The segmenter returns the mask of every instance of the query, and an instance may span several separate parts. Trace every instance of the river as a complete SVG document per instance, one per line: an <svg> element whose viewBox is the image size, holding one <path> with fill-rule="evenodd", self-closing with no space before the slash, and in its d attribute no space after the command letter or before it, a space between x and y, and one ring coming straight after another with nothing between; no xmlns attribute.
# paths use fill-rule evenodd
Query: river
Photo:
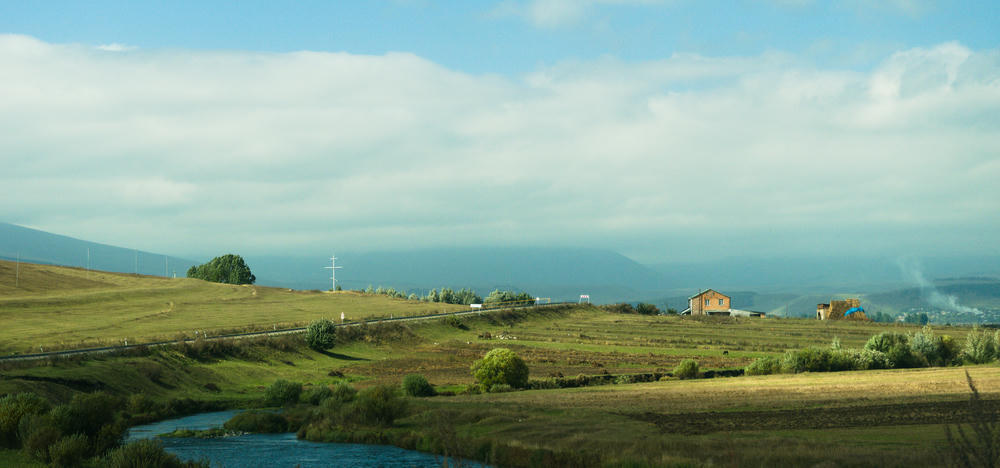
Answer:
<svg viewBox="0 0 1000 468"><path fill-rule="evenodd" d="M165 449L184 460L208 459L213 467L290 467L299 466L304 468L321 467L442 467L442 459L435 455L383 445L320 443L298 440L293 433L281 434L255 434L207 439L195 438L161 438ZM224 411L201 414L134 427L130 429L127 441L153 437L180 429L203 430L220 426L239 411ZM483 467L481 464L463 461L463 466Z"/></svg>

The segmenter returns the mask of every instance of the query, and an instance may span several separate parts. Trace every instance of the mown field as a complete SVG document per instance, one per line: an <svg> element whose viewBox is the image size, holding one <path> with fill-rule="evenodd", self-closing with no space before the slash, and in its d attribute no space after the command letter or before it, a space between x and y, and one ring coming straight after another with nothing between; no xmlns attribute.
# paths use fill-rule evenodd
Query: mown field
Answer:
<svg viewBox="0 0 1000 468"><path fill-rule="evenodd" d="M78 392L102 391L124 396L141 394L181 411L200 401L218 407L241 407L259 401L266 387L279 378L304 383L307 388L347 381L359 388L380 384L398 385L405 374L421 373L441 391L459 391L473 382L468 366L495 346L513 349L527 361L533 379L603 376L618 384L492 394L464 394L410 400L410 413L393 428L371 437L404 445L416 434L432 434L481 459L497 455L478 453L476 447L488 446L559 455L564 458L518 459L517 465L559 460L572 464L655 466L941 466L945 427L967 420L969 391L964 374L968 370L994 412L1000 399L1000 369L996 365L738 377L629 383L629 376L663 375L685 358L697 359L703 369L739 369L757 358L811 346L828 347L836 336L844 347L859 347L871 336L887 329L913 333L918 327L855 322L822 322L798 319L703 318L612 314L589 305L522 311L497 311L458 319L354 328L340 332L336 347L323 354L306 348L299 336L171 346L115 355L0 364L0 394L32 391L54 401L65 401ZM3 291L3 302L27 304L17 309L0 308L3 323L16 323L39 308L55 315L62 295L97 315L116 287L135 292L135 286L118 286L116 281L162 282L170 286L149 289L155 294L172 290L191 304L233 311L217 318L218 329L233 329L242 309L266 308L256 301L274 294L274 307L286 309L301 295L302 304L321 304L338 296L215 285L195 281L151 280L123 275L82 277L56 270L67 284L100 280L101 285L75 292L42 291L15 296ZM410 304L371 296L352 296L359 310L343 305L349 317L386 310L381 304ZM119 325L128 333L145 329L146 336L167 335L156 326L174 323L138 320ZM964 340L969 328L935 326L934 333ZM147 300L141 292L133 299L124 301L135 305ZM13 331L1 329L2 340L12 339ZM15 454L2 452L0 460L17 458Z"/></svg>
<svg viewBox="0 0 1000 468"><path fill-rule="evenodd" d="M0 261L0 355L122 344L127 340L130 344L176 339L181 336L194 338L196 331L217 334L299 326L320 318L339 319L342 311L348 321L374 317L422 315L464 309L460 306L393 299L382 296L367 296L352 292L296 291L269 287L224 285L184 278L171 279L21 263L17 281L14 262Z"/></svg>

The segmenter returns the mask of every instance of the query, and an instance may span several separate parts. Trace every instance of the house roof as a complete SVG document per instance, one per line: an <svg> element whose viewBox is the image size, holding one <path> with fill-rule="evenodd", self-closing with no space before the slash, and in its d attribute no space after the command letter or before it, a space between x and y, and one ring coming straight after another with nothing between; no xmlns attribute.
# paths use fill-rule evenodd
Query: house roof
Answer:
<svg viewBox="0 0 1000 468"><path fill-rule="evenodd" d="M714 292L718 294L731 299L730 296L728 296L712 289L707 289L695 295L689 297L689 300L699 297L708 293L709 292Z"/></svg>

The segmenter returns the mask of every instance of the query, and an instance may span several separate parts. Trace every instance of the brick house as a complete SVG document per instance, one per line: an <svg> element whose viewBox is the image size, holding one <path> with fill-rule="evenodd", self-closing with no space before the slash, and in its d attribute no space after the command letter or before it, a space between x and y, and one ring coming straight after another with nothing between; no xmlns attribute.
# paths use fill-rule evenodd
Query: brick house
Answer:
<svg viewBox="0 0 1000 468"><path fill-rule="evenodd" d="M689 297L689 309L691 315L730 315L731 303L731 298L712 289L708 289L696 295Z"/></svg>

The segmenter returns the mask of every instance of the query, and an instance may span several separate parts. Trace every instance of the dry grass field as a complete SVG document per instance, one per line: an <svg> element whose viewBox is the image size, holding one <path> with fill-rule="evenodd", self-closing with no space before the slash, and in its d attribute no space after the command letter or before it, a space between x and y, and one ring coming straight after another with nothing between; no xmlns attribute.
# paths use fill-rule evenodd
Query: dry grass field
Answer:
<svg viewBox="0 0 1000 468"><path fill-rule="evenodd" d="M214 335L229 332L255 331L303 325L320 318L338 319L343 311L349 321L377 317L420 315L465 309L460 306L412 301L348 292L297 291L267 287L226 285L185 278L172 279L22 263L15 289L15 263L0 261L0 354L39 352L39 348L47 350L67 349L122 344L126 339L131 344L175 339L181 336L194 337L196 331Z"/></svg>

